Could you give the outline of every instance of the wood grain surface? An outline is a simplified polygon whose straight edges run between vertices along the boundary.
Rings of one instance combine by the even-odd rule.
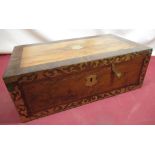
[[[116,39],[118,38],[106,37],[101,37],[92,38],[76,40],[66,41],[62,42],[54,43],[49,44],[32,46],[26,47],[23,48],[23,52],[22,54],[20,67],[28,67],[36,65],[65,60],[92,55],[102,53],[113,51],[117,52],[117,51],[125,49],[129,49],[134,47],[137,46],[132,44]]]

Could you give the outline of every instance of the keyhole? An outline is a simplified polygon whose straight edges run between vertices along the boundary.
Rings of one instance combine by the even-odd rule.
[[[93,78],[90,78],[90,82],[94,81],[93,80]]]
[[[96,75],[91,75],[87,77],[86,80],[86,86],[92,86],[96,84],[97,82]]]

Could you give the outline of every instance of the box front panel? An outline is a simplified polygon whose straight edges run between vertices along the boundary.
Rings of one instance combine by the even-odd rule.
[[[116,72],[113,69],[111,64],[104,66],[100,66],[94,69],[95,68],[90,68],[86,70],[73,74],[64,77],[58,78],[53,78],[49,79],[47,78],[27,83],[23,83],[20,86],[25,103],[27,106],[28,111],[31,116],[41,111],[43,111],[53,107],[53,108],[59,105],[65,105],[65,104],[80,100],[81,99],[98,94],[102,94],[113,90],[116,89],[132,85],[138,85],[139,81],[139,78],[143,63],[145,57],[143,55],[139,56],[136,56],[134,59],[127,61],[114,64],[115,68],[121,75],[122,76],[118,77]]]

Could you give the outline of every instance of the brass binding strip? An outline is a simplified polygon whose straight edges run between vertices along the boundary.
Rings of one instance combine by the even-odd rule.
[[[112,63],[112,70],[115,74],[118,79],[120,79],[122,77],[122,73],[116,69],[116,67],[114,63]]]

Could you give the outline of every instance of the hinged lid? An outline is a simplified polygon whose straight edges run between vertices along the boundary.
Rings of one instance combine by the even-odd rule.
[[[4,77],[5,78],[11,77],[23,74],[30,73],[43,70],[51,69],[63,66],[65,66],[79,63],[84,62],[111,57],[119,55],[147,50],[151,50],[151,48],[130,41],[113,35],[103,35],[99,36],[94,36],[82,38],[59,41],[56,41],[51,43],[41,44],[37,44],[18,46],[14,48],[11,58],[10,62],[6,71]]]

